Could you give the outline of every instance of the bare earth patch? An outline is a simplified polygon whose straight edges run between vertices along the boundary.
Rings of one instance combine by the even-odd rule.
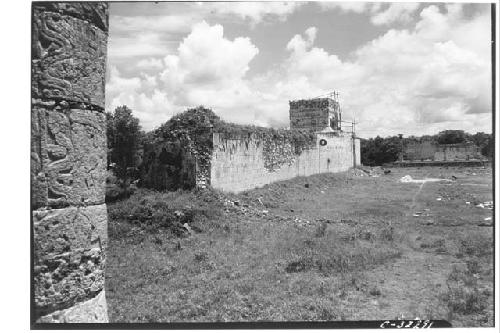
[[[277,183],[236,195],[209,191],[167,193],[139,192],[129,199],[109,206],[110,216],[109,229],[110,243],[107,261],[106,291],[110,320],[116,322],[300,321],[367,320],[410,318],[449,320],[455,326],[493,326],[493,228],[487,225],[493,211],[480,205],[492,200],[492,181],[491,168],[394,168],[388,175],[359,177],[356,173],[324,174]],[[444,178],[452,182],[402,183],[398,179],[409,174],[413,179]]]

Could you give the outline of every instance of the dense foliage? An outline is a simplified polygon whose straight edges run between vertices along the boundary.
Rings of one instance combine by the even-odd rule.
[[[120,181],[125,181],[130,175],[130,170],[138,167],[140,163],[140,153],[143,134],[137,118],[132,115],[132,110],[125,106],[119,106],[111,113],[106,113],[106,117],[108,150],[108,165],[113,166],[113,171]]]
[[[437,136],[435,141],[439,144],[456,144],[463,143],[467,142],[467,135],[464,131],[460,130],[444,130],[446,131],[439,132]]]
[[[491,158],[495,157],[494,156],[494,138],[492,134],[487,134],[483,132],[479,132],[475,134],[470,136],[470,140],[476,144],[480,149],[481,154],[486,157]]]
[[[393,162],[397,160],[401,149],[401,141],[399,137],[395,136],[384,138],[378,137],[361,141],[361,163],[368,166],[381,165],[385,163],[389,163]]]

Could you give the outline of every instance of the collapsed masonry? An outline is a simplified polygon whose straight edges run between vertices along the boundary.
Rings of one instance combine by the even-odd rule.
[[[104,90],[108,24],[108,3],[77,3],[33,2],[32,7],[32,90],[31,129],[31,193],[33,248],[33,307],[32,320],[44,323],[69,322],[108,322],[104,285],[105,253],[107,241],[107,211],[105,202],[106,150],[106,132],[104,108]]]
[[[174,117],[153,133],[154,143],[145,147],[143,163],[141,170],[141,185],[159,190],[171,190],[209,185],[216,189],[237,192],[261,186],[273,182],[292,178],[298,176],[307,176],[320,173],[345,171],[360,164],[360,141],[351,134],[343,132],[340,128],[340,118],[338,102],[328,98],[294,101],[290,102],[291,129],[287,130],[237,125],[224,122],[210,110],[202,107],[189,110]]]

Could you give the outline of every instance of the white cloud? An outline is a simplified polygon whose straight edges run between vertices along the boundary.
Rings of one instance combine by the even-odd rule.
[[[234,2],[229,5],[227,2],[215,3],[206,3],[204,4],[220,14],[234,14],[245,20],[249,20],[253,23],[258,23],[267,18],[270,18],[282,20],[294,12],[296,9],[305,4],[305,2],[276,2]]]
[[[163,69],[164,65],[162,61],[162,59],[156,58],[143,58],[137,62],[137,67],[142,70],[158,70]]]
[[[407,23],[411,21],[413,14],[417,11],[421,4],[417,2],[371,3],[373,2],[318,2],[319,6],[324,10],[339,10],[344,13],[366,14],[370,16],[370,21],[375,25],[387,25],[398,22]]]
[[[111,59],[115,59],[135,57],[148,57],[161,56],[169,51],[168,42],[161,39],[161,35],[159,33],[149,32],[143,32],[135,35],[119,36],[115,36],[109,39],[108,48],[108,55]]]
[[[135,77],[133,78],[123,78],[116,67],[111,67],[109,71],[110,71],[110,78],[106,84],[106,92],[108,95],[112,95],[124,92],[125,93],[132,93],[136,91],[141,88],[141,83],[140,79]]]
[[[371,8],[375,6],[379,7],[379,4],[370,3],[366,2],[345,2],[323,1],[318,3],[322,9],[327,10],[336,9],[340,9],[343,13],[353,12],[359,14],[371,10]]]
[[[251,42],[249,38],[238,37],[231,41],[223,37],[223,27],[220,25],[209,26],[205,21],[194,26],[190,35],[184,39],[178,49],[179,66],[178,70],[186,72],[185,79],[186,83],[201,84],[217,84],[221,82],[230,82],[236,79],[243,77],[249,68],[249,63],[259,51]]]
[[[296,53],[302,53],[306,51],[306,49],[310,47],[314,42],[316,37],[317,29],[316,27],[309,27],[309,28],[305,30],[306,39],[305,39],[300,35],[295,35],[289,42],[286,47],[287,49],[292,51]]]
[[[182,15],[173,15],[151,16],[118,16],[112,15],[110,18],[110,28],[115,32],[139,32],[141,33],[149,31],[189,31],[191,25],[193,21],[192,16]]]
[[[112,59],[124,59],[132,57],[154,57],[163,56],[172,50],[175,45],[175,35],[188,33],[192,25],[199,20],[198,15],[149,15],[127,16],[111,15],[109,25],[109,35],[108,56]]]
[[[110,77],[106,85],[106,111],[113,111],[117,106],[126,105],[133,110],[133,114],[140,119],[142,127],[146,129],[150,129],[169,119],[174,113],[178,111],[168,98],[166,92],[162,91],[157,88],[157,77],[144,74],[139,77],[126,78],[122,77],[120,72],[114,66],[110,70]]]
[[[177,49],[177,53],[166,56],[164,60],[165,68],[159,76],[165,90],[171,94],[173,101],[178,105],[185,107],[204,105],[215,108],[228,119],[235,120],[233,116],[235,112],[234,108],[246,104],[245,100],[251,93],[244,81],[245,75],[249,68],[249,63],[259,52],[249,39],[240,37],[230,40],[224,37],[223,27],[219,25],[210,26],[205,22],[201,22],[193,27],[192,31],[182,42]]]
[[[412,19],[412,15],[419,7],[421,3],[411,3],[391,3],[388,8],[384,10],[376,12],[371,18],[371,22],[376,25],[385,25],[390,24],[396,22],[408,22]]]

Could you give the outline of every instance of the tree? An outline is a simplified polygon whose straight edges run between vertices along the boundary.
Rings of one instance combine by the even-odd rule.
[[[482,155],[488,157],[493,158],[494,152],[494,139],[492,134],[487,134],[483,132],[477,132],[477,133],[471,136],[471,140],[480,148],[480,151]]]
[[[437,142],[440,144],[452,144],[463,143],[467,141],[467,134],[462,130],[444,130],[446,131],[441,131],[437,136]]]
[[[139,149],[143,133],[139,124],[139,120],[132,115],[132,110],[124,105],[116,108],[113,113],[106,113],[108,148],[108,165],[114,164],[114,170],[116,177],[122,181],[127,181],[130,174],[126,171],[130,168],[136,168],[140,162]]]
[[[385,163],[389,163],[393,162],[397,160],[401,149],[400,141],[399,137],[395,136],[386,138],[382,138],[378,135],[375,139],[361,140],[361,154],[362,164],[369,166],[381,165]]]

